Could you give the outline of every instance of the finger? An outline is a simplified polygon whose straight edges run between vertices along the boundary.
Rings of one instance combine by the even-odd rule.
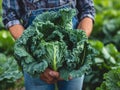
[[[49,84],[53,84],[57,82],[57,80],[53,80],[55,79],[51,80],[47,79],[43,74],[39,76],[41,77],[40,78],[44,81]]]
[[[48,68],[41,74],[41,77],[44,81],[49,82],[54,82],[52,83],[56,82],[52,76],[50,75],[49,74],[50,70],[51,72],[52,70]]]
[[[47,81],[48,84],[54,84],[58,81]]]
[[[47,82],[47,81],[46,77],[42,74],[41,73],[40,77],[43,81]]]
[[[55,71],[50,71],[49,74],[51,76],[54,78],[58,79],[59,77],[59,73]]]
[[[49,81],[49,82],[53,81],[53,77],[52,77],[48,74],[45,72],[41,75],[41,78],[45,80],[45,81]]]
[[[60,80],[60,81],[65,79],[59,77],[58,80]]]
[[[40,74],[40,78],[44,81],[49,84],[52,84],[53,83],[52,79],[50,82],[50,80],[46,78],[46,76],[42,74],[41,76]]]
[[[54,77],[49,74],[50,72],[54,72],[50,69],[47,69],[44,73],[45,77],[50,81],[53,81]]]
[[[70,75],[68,79],[71,80],[72,80],[72,77]]]

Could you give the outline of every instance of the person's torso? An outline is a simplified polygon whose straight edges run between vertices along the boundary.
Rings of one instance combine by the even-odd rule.
[[[61,7],[66,7],[71,6],[69,7],[75,8],[76,2],[76,0],[22,0],[22,4],[20,0],[20,7],[24,9],[21,9],[22,17],[21,15],[22,18],[21,19],[23,20],[23,24],[26,26],[27,26],[29,19],[29,18],[31,15],[32,12],[32,16],[35,15],[36,15],[40,14],[41,10],[43,12],[44,11],[48,11],[52,9],[63,8]]]
[[[64,5],[68,3],[72,3],[74,7],[76,3],[75,1],[77,0],[23,0],[24,6],[25,6],[27,10],[34,10],[42,8],[49,8],[58,7]]]

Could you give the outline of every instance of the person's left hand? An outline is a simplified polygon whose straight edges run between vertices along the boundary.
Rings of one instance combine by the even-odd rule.
[[[59,72],[54,71],[49,68],[47,68],[40,76],[40,78],[49,84],[51,84],[55,83],[59,80],[61,80],[60,75],[59,77]]]

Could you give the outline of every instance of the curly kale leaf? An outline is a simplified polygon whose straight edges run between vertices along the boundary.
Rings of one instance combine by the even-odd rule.
[[[86,73],[90,69],[90,65],[92,61],[93,57],[95,53],[94,49],[91,46],[88,41],[88,39],[84,31],[83,30],[71,29],[73,28],[67,26],[71,24],[72,18],[75,14],[74,10],[70,9],[63,9],[56,12],[52,11],[50,12],[46,12],[36,17],[36,18],[33,22],[33,24],[26,29],[23,33],[21,37],[16,41],[15,46],[15,55],[16,59],[21,67],[23,68],[23,70],[27,72],[33,76],[39,76],[39,74],[45,71],[45,69],[49,67],[50,68],[56,71],[60,72],[60,75],[63,79],[68,80],[68,77],[71,76],[74,78],[75,77],[79,77]]]
[[[73,16],[77,15],[76,14],[76,11],[73,9],[65,8],[67,9],[59,9],[61,10],[54,12],[56,11],[47,12],[43,12],[45,13],[41,14],[35,18],[34,23],[33,21],[33,25],[35,25],[39,22],[43,22],[50,21],[50,22],[56,24],[54,25],[65,27],[63,28],[68,28],[72,29],[72,20]]]

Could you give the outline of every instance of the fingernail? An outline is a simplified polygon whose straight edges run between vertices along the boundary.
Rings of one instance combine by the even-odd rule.
[[[69,79],[70,80],[73,78],[70,76]]]
[[[54,76],[54,73],[51,71],[48,73],[52,76]]]

